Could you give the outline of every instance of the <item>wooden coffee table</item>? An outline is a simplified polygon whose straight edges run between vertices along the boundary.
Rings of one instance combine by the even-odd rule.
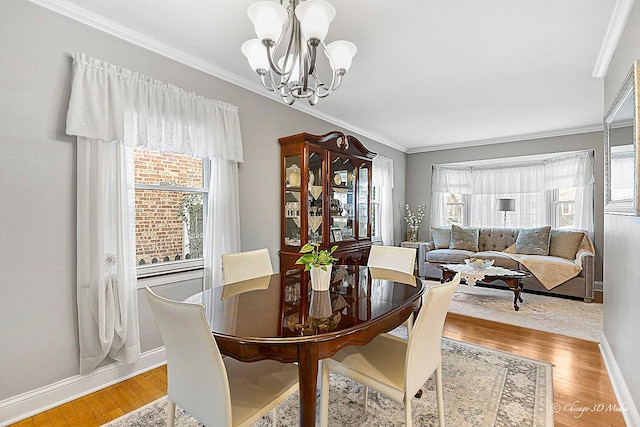
[[[518,302],[523,302],[521,295],[524,285],[521,279],[533,277],[531,273],[527,271],[515,270],[507,270],[511,273],[499,274],[486,274],[484,278],[475,283],[486,284],[496,281],[501,281],[507,285],[514,293],[514,301],[513,305],[516,312],[519,310]],[[438,268],[443,271],[443,277],[441,281],[443,283],[452,279],[456,275],[457,271],[449,267],[448,263],[442,265],[438,265]]]

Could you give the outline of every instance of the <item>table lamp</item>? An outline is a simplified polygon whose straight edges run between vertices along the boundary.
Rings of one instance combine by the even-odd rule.
[[[498,210],[502,212],[504,212],[503,223],[503,227],[506,227],[506,220],[507,212],[510,211],[515,211],[515,199],[505,198],[500,198],[502,199],[498,199]]]

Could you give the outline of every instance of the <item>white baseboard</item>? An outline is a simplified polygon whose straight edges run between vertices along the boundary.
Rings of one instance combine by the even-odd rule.
[[[140,358],[134,363],[127,365],[118,362],[102,367],[87,375],[77,375],[31,391],[0,401],[0,427],[16,422],[83,396],[108,386],[132,377],[166,363],[166,354],[164,346],[141,354]]]
[[[601,339],[599,346],[613,389],[626,424],[629,427],[640,427],[640,415],[623,378],[611,349],[603,333]]]

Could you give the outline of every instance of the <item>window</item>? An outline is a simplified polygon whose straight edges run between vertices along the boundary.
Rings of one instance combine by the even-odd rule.
[[[136,261],[140,275],[184,269],[203,264],[203,247],[204,211],[206,205],[208,161],[180,154],[155,152],[136,149],[134,153],[134,163],[136,227]]]
[[[463,164],[441,165],[434,166],[432,176],[431,225],[459,224],[476,227],[537,227],[550,224],[553,228],[576,228],[593,232],[593,189],[594,181],[593,152],[586,151],[541,159],[498,159],[495,164],[489,161],[475,162],[471,165]],[[514,199],[515,210],[499,211],[498,199]]]
[[[576,188],[560,188],[562,189],[553,190],[553,194],[551,224],[553,228],[573,228],[575,211]]]
[[[451,224],[462,225],[466,223],[464,216],[466,210],[465,205],[464,198],[462,194],[447,193],[446,205],[447,207],[447,225]]]

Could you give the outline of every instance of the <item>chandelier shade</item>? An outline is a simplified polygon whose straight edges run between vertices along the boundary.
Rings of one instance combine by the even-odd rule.
[[[353,57],[357,51],[356,45],[348,41],[340,40],[330,43],[327,47],[328,56],[332,61],[332,66],[333,70],[341,70],[348,71],[351,65]]]
[[[259,40],[270,40],[277,41],[280,37],[282,33],[282,25],[286,22],[288,15],[286,10],[282,5],[269,1],[260,1],[251,5],[248,9],[247,13],[254,26],[256,34]]]
[[[241,46],[241,51],[246,57],[250,66],[259,76],[262,84],[267,90],[276,92],[284,102],[290,105],[297,99],[306,99],[312,105],[333,92],[340,86],[342,78],[351,66],[352,59],[357,50],[355,45],[351,42],[340,40],[325,45],[324,40],[328,33],[329,27],[336,14],[335,8],[325,0],[281,0],[280,4],[267,0],[254,3],[247,10],[248,17],[254,25],[255,31],[258,38],[249,40]],[[324,81],[320,78],[321,70],[324,76]],[[318,50],[324,53],[319,55]]]
[[[323,41],[328,32],[329,26],[336,14],[335,8],[330,4],[323,0],[306,0],[298,5],[295,11],[295,15],[301,25],[302,33],[309,39],[316,39]]]

